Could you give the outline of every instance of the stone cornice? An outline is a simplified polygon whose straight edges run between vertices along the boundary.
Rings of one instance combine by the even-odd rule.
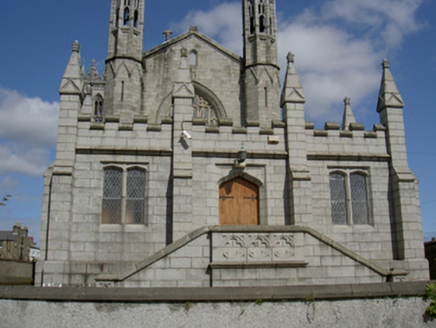
[[[14,286],[0,286],[0,300],[9,300],[37,301],[56,302],[111,302],[134,303],[175,302],[223,302],[227,301],[242,302],[254,302],[260,299],[265,302],[270,301],[344,300],[351,299],[368,299],[392,297],[423,297],[426,292],[427,281],[414,282],[392,283],[326,285],[263,287],[232,287],[210,288],[78,288],[71,287],[55,288],[45,288]]]
[[[368,153],[307,153],[307,160],[332,160],[339,161],[359,161],[382,162],[387,162],[390,160],[390,156],[388,154],[372,153],[374,154]]]

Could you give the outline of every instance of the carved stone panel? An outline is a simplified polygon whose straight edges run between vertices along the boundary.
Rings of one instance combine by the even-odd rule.
[[[214,261],[245,262],[279,262],[295,260],[295,246],[293,233],[227,233],[214,235],[213,252]]]

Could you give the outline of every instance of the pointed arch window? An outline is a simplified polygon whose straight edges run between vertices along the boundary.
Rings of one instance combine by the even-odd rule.
[[[100,96],[102,95],[97,95],[94,102],[94,113],[93,117],[95,122],[103,122],[103,108],[104,102],[102,97]]]
[[[367,184],[367,175],[362,172],[344,172],[337,171],[330,173],[330,187],[331,207],[332,223],[339,225],[365,225],[370,224],[369,213],[368,191]]]
[[[253,0],[250,0],[248,4],[249,5],[249,9],[250,25],[250,34],[254,34],[255,32],[255,18],[254,7]]]
[[[260,33],[265,33],[266,28],[265,23],[265,16],[263,15],[262,14],[259,18],[259,29]]]
[[[119,27],[120,11],[120,8],[118,7],[116,10],[116,19],[115,23],[117,28]]]
[[[138,26],[138,21],[139,15],[138,10],[135,10],[134,15],[134,27],[137,28]]]
[[[196,50],[192,50],[189,55],[189,61],[191,66],[197,66],[198,54]]]
[[[260,0],[259,5],[259,32],[261,33],[265,33],[266,31],[266,18],[265,13],[266,15],[265,9],[265,5],[263,0]]]
[[[109,166],[104,169],[104,181],[102,207],[102,224],[145,224],[146,202],[146,170],[141,167],[127,167]]]
[[[124,26],[127,26],[129,24],[130,18],[130,11],[128,7],[127,6],[124,10],[124,17],[123,22]]]

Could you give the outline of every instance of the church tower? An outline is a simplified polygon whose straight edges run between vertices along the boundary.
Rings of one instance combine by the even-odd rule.
[[[271,128],[271,121],[280,119],[280,86],[276,35],[277,31],[276,10],[275,0],[243,0],[243,24],[245,68],[244,72],[246,105],[245,109],[246,121],[248,125],[259,122],[262,128]]]
[[[109,32],[108,51],[108,56],[106,62],[106,74],[105,102],[104,106],[106,115],[120,114],[124,117],[133,117],[134,114],[140,114],[142,87],[142,78],[143,70],[142,63],[143,41],[144,13],[144,0],[112,0]]]

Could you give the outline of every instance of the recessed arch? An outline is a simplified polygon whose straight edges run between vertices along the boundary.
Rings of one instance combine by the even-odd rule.
[[[195,94],[201,97],[209,102],[212,106],[218,119],[222,118],[226,118],[228,117],[224,107],[221,101],[217,95],[211,90],[205,86],[199,83],[194,81],[193,83],[194,85]]]
[[[194,87],[195,95],[199,96],[210,104],[215,115],[218,121],[222,118],[226,118],[228,117],[225,109],[221,101],[215,93],[205,86],[197,82],[193,82]],[[155,123],[161,123],[162,118],[167,117],[172,117],[172,93],[168,93],[162,100],[156,113],[155,119]]]

